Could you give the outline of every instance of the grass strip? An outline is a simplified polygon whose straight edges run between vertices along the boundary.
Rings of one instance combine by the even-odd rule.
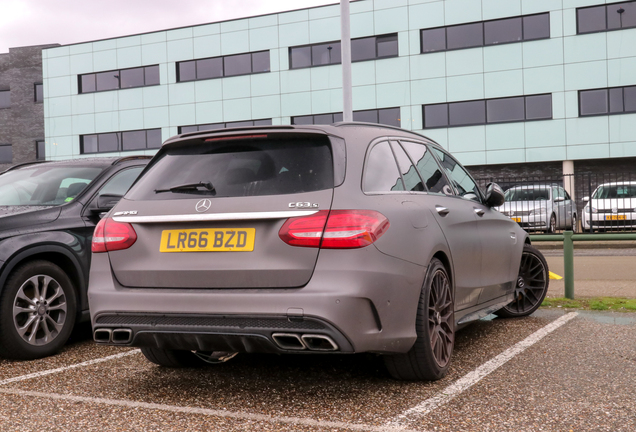
[[[556,308],[605,311],[632,312],[636,311],[636,299],[609,297],[581,298],[575,299],[546,297],[541,306],[545,308]]]

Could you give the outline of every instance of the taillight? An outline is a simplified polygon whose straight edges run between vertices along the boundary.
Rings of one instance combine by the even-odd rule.
[[[286,243],[293,246],[306,247],[316,247],[331,249],[361,248],[372,244],[386,232],[390,225],[388,219],[379,212],[370,210],[336,210],[330,211],[322,210],[310,216],[291,218],[286,221],[279,231],[279,237]]]
[[[131,224],[117,222],[110,218],[103,218],[97,225],[94,231],[91,248],[92,252],[97,253],[127,249],[133,245],[137,238],[136,233]]]

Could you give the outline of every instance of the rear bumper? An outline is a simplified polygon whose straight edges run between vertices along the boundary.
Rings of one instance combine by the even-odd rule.
[[[374,246],[356,250],[322,250],[311,281],[303,288],[281,289],[174,289],[128,288],[121,286],[113,276],[107,254],[95,254],[92,259],[89,292],[93,330],[104,337],[95,338],[100,343],[134,346],[151,346],[160,348],[208,351],[270,352],[313,352],[318,351],[348,353],[357,352],[395,353],[408,351],[416,339],[415,324],[417,306],[426,268],[382,254]],[[326,341],[317,349],[311,349],[312,341]],[[115,330],[116,338],[105,338]],[[332,350],[330,340],[337,348]],[[301,341],[298,345],[294,342],[296,338]]]

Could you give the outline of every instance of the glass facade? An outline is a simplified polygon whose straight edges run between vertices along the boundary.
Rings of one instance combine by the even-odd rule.
[[[261,51],[259,52],[247,53],[179,62],[177,64],[177,81],[181,82],[244,75],[267,72],[270,72],[270,55],[269,51]]]
[[[146,86],[159,85],[159,65],[141,67],[126,69],[114,70],[102,72],[78,75],[78,87],[79,93],[89,93],[103,91],[114,90]]]

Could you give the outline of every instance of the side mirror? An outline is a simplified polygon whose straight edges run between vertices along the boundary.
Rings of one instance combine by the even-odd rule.
[[[500,186],[494,182],[490,183],[486,186],[486,204],[490,207],[496,207],[500,206],[504,204],[504,193]]]
[[[100,213],[107,212],[113,208],[119,201],[123,196],[115,194],[102,194],[97,197],[93,202],[91,206],[91,211],[96,213]]]
[[[554,200],[554,202],[564,202],[565,200],[565,198],[563,197],[556,197]]]
[[[583,201],[586,202],[590,201],[589,200],[589,196],[585,196],[584,198],[583,196]]]

